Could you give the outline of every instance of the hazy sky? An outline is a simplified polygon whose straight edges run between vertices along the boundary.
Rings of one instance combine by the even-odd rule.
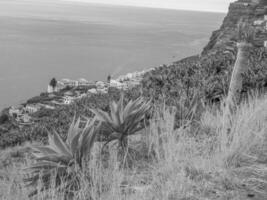
[[[120,5],[142,6],[147,7],[168,8],[176,9],[195,10],[205,11],[222,12],[227,12],[228,7],[230,2],[232,2],[235,0],[66,0],[69,1],[79,1],[97,3],[111,4]]]

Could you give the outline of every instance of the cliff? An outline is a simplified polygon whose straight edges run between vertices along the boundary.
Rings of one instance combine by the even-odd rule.
[[[213,32],[209,42],[202,52],[202,56],[203,54],[207,54],[216,49],[226,48],[233,45],[238,41],[236,36],[238,24],[241,20],[247,23],[257,29],[258,34],[255,40],[255,46],[259,47],[263,47],[264,43],[264,40],[267,40],[265,28],[264,23],[256,25],[253,24],[258,20],[263,20],[266,13],[267,15],[267,1],[256,1],[244,0],[240,0],[230,4],[228,13],[223,22],[219,30]],[[261,36],[266,36],[264,37],[259,37]]]
[[[238,26],[241,21],[253,29],[255,34],[252,42],[254,47],[251,48],[250,59],[250,70],[246,77],[246,81],[243,87],[244,92],[256,89],[265,90],[267,86],[267,42],[267,0],[240,0],[230,4],[228,13],[223,22],[219,30],[213,32],[209,42],[202,52],[200,61],[203,68],[216,68],[225,73],[228,78],[231,73],[236,56],[237,51],[236,44],[238,41]],[[209,67],[206,61],[207,61],[214,63]]]
[[[255,30],[255,36],[253,42],[255,46],[251,49],[250,58],[250,69],[245,78],[245,83],[243,89],[244,94],[248,91],[257,89],[258,90],[265,90],[267,87],[267,41],[267,14],[267,0],[239,0],[230,4],[228,12],[220,28],[213,32],[208,43],[204,48],[200,55],[191,57],[178,61],[167,67],[160,67],[151,72],[146,74],[143,82],[143,86],[152,95],[159,93],[165,93],[158,95],[173,97],[177,97],[181,95],[181,90],[190,98],[190,92],[194,93],[197,92],[208,101],[214,102],[220,101],[221,98],[227,94],[230,77],[236,57],[237,50],[236,45],[238,41],[238,25],[241,21]],[[193,86],[194,90],[189,91],[188,87],[184,89],[184,85]],[[194,76],[190,71],[195,71]],[[196,82],[197,86],[194,86],[194,82]],[[181,77],[181,73],[185,75]],[[157,88],[154,90],[150,88]],[[159,88],[165,88],[163,90]]]

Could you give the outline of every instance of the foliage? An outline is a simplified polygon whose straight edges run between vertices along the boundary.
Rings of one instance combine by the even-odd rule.
[[[27,101],[28,104],[43,103],[49,101],[60,99],[62,97],[57,96],[53,97],[45,96],[38,96],[34,97],[28,100]]]
[[[190,60],[185,60],[178,63],[175,63],[169,66],[163,66],[147,73],[144,77],[142,82],[143,92],[144,95],[148,95],[152,97],[155,102],[163,98],[167,104],[173,105],[174,101],[178,100],[182,98],[187,99],[191,99],[194,95],[196,91],[196,88],[201,87],[200,76],[199,71],[200,73],[200,64],[198,58],[195,58],[195,60],[191,62]]]
[[[151,107],[150,102],[145,102],[143,98],[139,98],[133,101],[128,102],[126,106],[124,106],[124,99],[122,95],[120,99],[117,103],[113,101],[110,105],[110,113],[102,111],[101,109],[90,109],[95,115],[98,120],[102,122],[105,130],[105,137],[108,143],[114,140],[119,140],[120,145],[124,150],[127,146],[126,138],[130,135],[132,135],[139,131],[143,129],[144,127],[141,122],[143,121],[146,115],[150,111]]]
[[[56,188],[62,185],[65,181],[63,190],[74,190],[79,188],[79,178],[78,174],[84,171],[88,161],[97,133],[97,129],[94,125],[95,120],[88,121],[84,129],[80,130],[79,126],[80,124],[80,120],[79,118],[75,124],[75,119],[68,130],[66,143],[61,139],[57,132],[49,133],[48,138],[49,138],[47,146],[32,146],[33,154],[36,162],[26,170],[30,172],[30,177],[24,179],[27,186],[36,187],[40,181],[43,182],[43,186],[42,190],[48,189],[49,186],[52,182],[55,175]],[[32,194],[36,194],[38,192],[36,188]]]
[[[5,123],[9,121],[9,117],[6,113],[2,113],[0,116],[0,125]]]
[[[57,80],[54,78],[52,78],[49,84],[51,87],[55,88],[57,85]]]
[[[235,123],[232,124],[230,146],[224,146],[222,131],[223,108],[210,107],[206,108],[199,122],[198,135],[193,134],[195,129],[190,127],[174,129],[175,111],[162,104],[163,109],[155,111],[147,132],[141,138],[133,136],[129,141],[129,147],[138,154],[132,156],[133,168],[120,168],[116,159],[117,149],[109,145],[109,156],[104,158],[100,150],[103,145],[95,146],[88,166],[89,172],[81,172],[81,185],[68,200],[112,199],[116,200],[129,199],[139,199],[143,200],[152,199],[159,200],[164,199],[207,199],[218,200],[227,199],[231,200],[244,199],[254,196],[254,199],[267,199],[267,171],[266,164],[267,154],[266,150],[267,140],[266,128],[267,108],[267,101],[265,96],[264,98],[251,99],[247,102],[241,104],[236,113],[232,116]],[[0,199],[25,200],[30,199],[27,195],[31,189],[23,186],[21,170],[31,163],[30,157],[21,155],[22,149],[18,147],[1,151],[0,160],[8,165],[5,170],[0,169]],[[33,199],[66,200],[66,191],[57,189],[52,182],[48,190],[39,193]],[[66,186],[68,181],[63,180]]]
[[[255,28],[250,26],[247,22],[241,21],[240,21],[238,25],[238,29],[237,31],[238,37],[237,35],[238,41],[242,42],[253,43],[253,42],[255,38]]]

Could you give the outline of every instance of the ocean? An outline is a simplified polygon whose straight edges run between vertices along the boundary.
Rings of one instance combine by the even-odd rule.
[[[29,98],[37,95],[46,90],[49,82],[53,77],[58,79],[65,78],[75,79],[82,78],[89,80],[105,80],[110,73],[114,78],[123,74],[171,63],[185,57],[198,54],[207,43],[212,32],[219,28],[225,14],[161,9],[102,5],[82,3],[30,0],[0,0],[0,109],[12,105],[21,103]]]

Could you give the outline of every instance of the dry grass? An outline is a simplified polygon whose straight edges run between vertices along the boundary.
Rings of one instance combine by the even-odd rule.
[[[262,98],[249,99],[249,103],[243,103],[232,117],[232,126],[229,136],[223,135],[223,110],[207,109],[199,122],[197,136],[193,137],[188,133],[196,132],[195,128],[189,126],[173,131],[174,119],[174,112],[166,108],[161,108],[155,116],[145,134],[136,136],[130,139],[129,157],[126,159],[129,167],[123,167],[117,160],[117,147],[110,143],[108,155],[100,154],[102,145],[97,143],[94,149],[93,156],[89,164],[88,172],[91,178],[91,185],[85,177],[82,189],[69,198],[81,200],[134,200],[138,199],[143,200],[221,200],[227,199],[232,200],[256,199],[261,200],[267,199],[267,98]],[[0,186],[0,199],[7,200],[26,200],[29,192],[23,185],[22,179],[23,175],[21,169],[31,162],[30,158],[20,158],[18,162],[6,162],[15,155],[12,149],[4,152],[6,165],[2,167]],[[66,199],[64,193],[54,188],[52,183],[50,191],[40,193],[33,199],[44,200],[61,200]],[[17,147],[14,152],[21,152],[22,147]]]

